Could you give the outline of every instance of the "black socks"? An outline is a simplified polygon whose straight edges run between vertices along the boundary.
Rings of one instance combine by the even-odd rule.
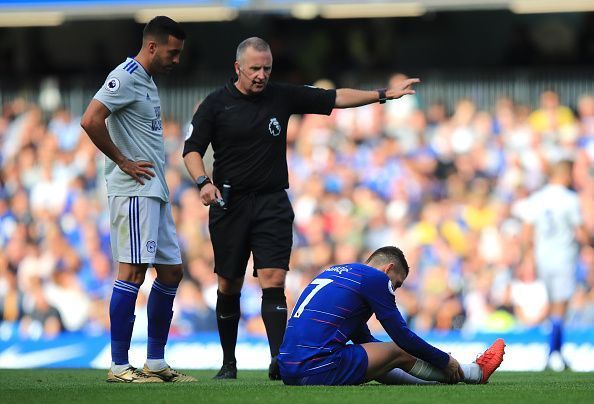
[[[287,322],[287,307],[286,298],[284,292],[284,288],[276,287],[262,289],[262,299],[261,314],[267,333],[270,349],[271,356],[274,357],[278,355],[285,331]]]
[[[240,298],[241,294],[229,295],[223,294],[219,291],[217,291],[217,295],[216,314],[221,346],[223,350],[223,363],[236,362],[235,351],[237,341],[238,325],[240,318]]]

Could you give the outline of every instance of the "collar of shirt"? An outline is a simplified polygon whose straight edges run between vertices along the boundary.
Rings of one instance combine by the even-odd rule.
[[[270,81],[264,90],[259,94],[251,95],[247,95],[243,93],[235,86],[235,82],[237,81],[237,77],[231,77],[225,86],[228,91],[231,95],[231,96],[235,98],[239,98],[249,100],[258,100],[263,96],[268,93],[270,85]]]

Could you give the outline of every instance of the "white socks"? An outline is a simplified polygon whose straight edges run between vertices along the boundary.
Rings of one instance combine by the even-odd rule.
[[[146,365],[150,371],[159,371],[164,369],[168,367],[168,366],[166,362],[163,358],[161,359],[147,359],[146,361]]]
[[[150,371],[159,371],[164,369],[168,367],[168,365],[164,359],[146,359],[146,365]],[[129,363],[122,365],[116,365],[113,361],[111,364],[111,369],[114,374],[118,374],[123,372],[131,366]]]
[[[399,368],[395,368],[387,373],[375,379],[379,382],[388,385],[418,385],[435,384],[438,382],[432,381],[427,381],[423,380],[411,375],[403,370]]]
[[[482,373],[478,364],[474,363],[468,364],[459,364],[464,373],[464,378],[463,382],[470,384],[477,384],[481,381],[482,377]]]
[[[130,367],[130,364],[129,363],[121,365],[116,365],[113,361],[111,364],[111,370],[113,374],[119,374],[123,372]]]

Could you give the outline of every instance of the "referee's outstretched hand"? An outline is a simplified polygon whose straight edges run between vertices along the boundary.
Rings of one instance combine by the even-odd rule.
[[[420,83],[420,78],[410,78],[399,82],[396,86],[388,88],[386,91],[386,95],[388,99],[397,99],[405,95],[415,94],[415,90],[411,87],[415,84]]]
[[[144,185],[143,179],[149,180],[156,175],[151,169],[155,166],[153,164],[147,161],[133,161],[128,159],[119,164],[119,168],[124,172],[132,177],[136,181],[142,185]]]
[[[209,183],[209,184],[204,185],[200,191],[200,196],[202,203],[206,206],[212,205],[212,204],[216,203],[217,199],[222,199],[221,193],[217,187],[213,184]]]

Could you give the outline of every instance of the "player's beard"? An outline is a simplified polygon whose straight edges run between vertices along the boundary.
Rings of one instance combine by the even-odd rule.
[[[172,63],[165,63],[163,59],[157,54],[155,54],[152,65],[153,65],[154,71],[158,72],[160,74],[168,74],[173,70],[174,64]]]

